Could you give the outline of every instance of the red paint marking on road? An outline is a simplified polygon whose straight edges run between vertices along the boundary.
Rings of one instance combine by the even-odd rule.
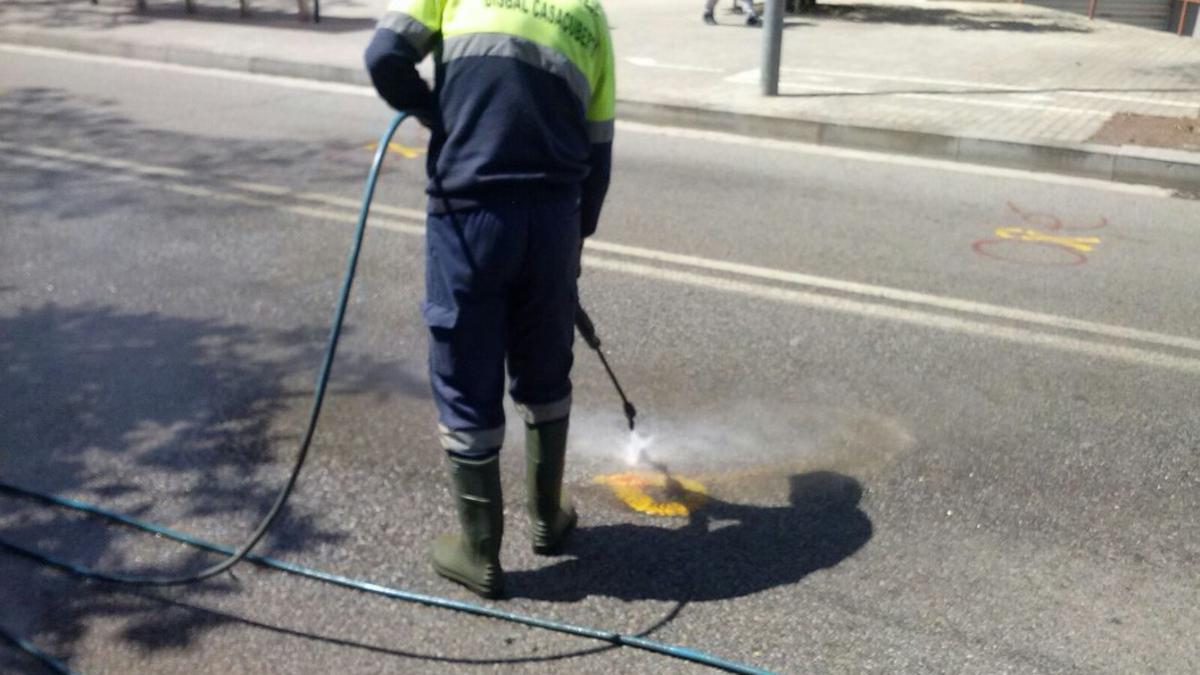
[[[972,243],[972,248],[977,254],[990,259],[1013,263],[1040,266],[1079,266],[1087,263],[1088,259],[1083,253],[1058,244],[1047,242],[1029,242],[1018,240],[994,238],[996,239],[980,239]],[[1004,255],[995,250],[999,244],[1001,250],[1012,249],[1019,251],[1022,245],[1035,245],[1053,249],[1068,256],[1057,261],[1040,261],[1021,259],[1019,255]]]
[[[1034,266],[1079,266],[1088,263],[1088,258],[1077,243],[1067,239],[1085,239],[1040,234],[1034,230],[1021,228],[1028,235],[1013,239],[1010,232],[1013,228],[1005,226],[996,229],[998,237],[978,239],[971,244],[972,250],[978,255],[994,260]],[[1093,224],[1065,224],[1061,218],[1051,213],[1023,209],[1010,200],[1006,205],[1024,224],[1039,228],[1048,233],[1098,230],[1109,226],[1107,218],[1101,217]],[[1029,251],[1030,244],[1054,250],[1055,255],[1046,260],[1037,260],[1021,253]],[[1091,236],[1089,245],[1099,244],[1099,239]],[[1090,247],[1081,247],[1089,251]]]

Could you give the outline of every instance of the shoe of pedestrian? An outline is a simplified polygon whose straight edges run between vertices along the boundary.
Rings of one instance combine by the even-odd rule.
[[[712,12],[706,12],[703,16],[703,20],[705,24],[712,25],[718,25]]]
[[[735,3],[730,10],[732,14],[740,15],[744,13],[744,11],[740,4],[739,4]]]
[[[503,533],[503,509],[498,454],[483,460],[469,459],[447,454],[452,491],[462,532],[442,535],[433,542],[431,556],[433,567],[439,575],[463,585],[484,598],[497,598],[503,593],[504,574],[500,564],[499,555]]]
[[[548,555],[559,552],[566,537],[576,524],[577,516],[574,506],[562,486],[568,430],[568,418],[557,421],[526,426],[527,505],[531,524],[530,532],[534,553]]]
[[[752,14],[746,18],[746,25],[752,27],[756,27],[761,26],[762,22],[759,16]]]

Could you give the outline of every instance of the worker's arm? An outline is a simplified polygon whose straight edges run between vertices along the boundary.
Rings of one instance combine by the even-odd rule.
[[[581,235],[586,238],[596,231],[601,210],[608,188],[611,172],[611,164],[612,144],[611,140],[604,143],[593,143],[590,160],[590,171],[582,186],[581,211]]]
[[[586,117],[591,148],[589,160],[590,171],[582,186],[581,211],[581,235],[586,238],[595,232],[610,180],[615,111],[615,76],[612,46],[606,22],[601,13],[601,40],[598,57],[599,74],[592,88],[592,99],[589,104]]]
[[[391,107],[414,115],[428,124],[437,105],[427,83],[417,74],[416,65],[423,60],[439,37],[441,21],[441,9],[437,0],[392,0],[365,53],[365,63],[374,85],[380,95]]]

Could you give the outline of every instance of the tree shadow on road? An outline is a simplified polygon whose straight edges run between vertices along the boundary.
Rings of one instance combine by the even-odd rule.
[[[450,656],[430,651],[417,651],[399,648],[344,635],[338,635],[335,631],[321,632],[292,628],[284,624],[263,622],[242,615],[196,604],[177,601],[156,593],[129,592],[106,596],[108,612],[129,613],[130,606],[139,606],[144,614],[147,606],[155,606],[154,616],[125,628],[125,636],[136,643],[153,645],[157,648],[179,648],[189,644],[195,633],[221,626],[237,626],[314,643],[361,651],[384,657],[428,663],[453,664],[463,666],[514,666],[520,664],[559,662],[591,656],[622,648],[618,645],[608,644],[565,651],[517,656],[490,656],[485,653],[471,656]],[[648,637],[674,620],[686,603],[678,603],[648,627],[638,632],[637,637]]]
[[[253,244],[213,250],[197,232],[240,222],[254,207],[185,198],[167,202],[164,222],[154,222],[153,195],[168,180],[196,187],[253,179],[289,186],[332,185],[331,192],[356,199],[371,157],[362,140],[318,142],[299,137],[283,142],[152,128],[122,114],[113,100],[47,88],[22,88],[0,91],[0,127],[10,148],[1,159],[0,306],[0,481],[94,502],[121,513],[164,523],[224,544],[239,544],[269,507],[293,459],[328,330],[325,321],[349,232],[308,230],[299,237],[250,240],[290,257],[303,250],[303,276],[282,275],[275,260],[255,259]],[[11,556],[0,555],[0,625],[32,640],[56,656],[68,659],[85,650],[81,640],[116,619],[116,651],[153,651],[190,645],[217,624],[198,614],[194,629],[161,622],[160,604],[126,602],[107,585],[89,584]],[[124,573],[186,573],[212,563],[215,558],[97,520],[0,495],[0,537],[83,565]],[[369,395],[384,405],[396,397],[429,398],[422,368],[414,373],[404,362],[348,350],[344,344],[334,368],[329,397]],[[337,545],[347,533],[300,499],[287,508],[256,552],[277,555]],[[177,600],[241,592],[236,578],[224,575],[203,584],[168,591]],[[336,262],[328,278],[315,267],[332,238]],[[315,443],[318,460],[343,461],[320,447],[331,420],[327,413]],[[155,308],[156,297],[173,307],[189,306],[191,295],[202,299],[187,315]],[[423,162],[393,163],[392,171],[423,175]],[[123,239],[132,235],[166,247],[160,257],[154,244],[131,245]],[[246,319],[209,319],[205,302],[221,300],[212,313]],[[123,287],[104,290],[110,278]]]
[[[573,534],[566,552],[573,558],[539,570],[509,573],[508,587],[513,596],[560,602],[574,602],[590,596],[607,596],[628,601],[657,600],[686,602],[731,599],[798,582],[814,571],[835,566],[862,548],[872,538],[873,528],[867,515],[858,507],[864,489],[856,479],[838,473],[822,471],[790,476],[790,504],[780,507],[745,506],[710,497],[703,506],[692,511],[686,526],[676,529],[630,524],[583,527]]]
[[[69,217],[88,216],[137,207],[145,191],[155,189],[156,179],[229,190],[229,181],[268,183],[293,192],[282,196],[297,199],[315,185],[335,189],[348,200],[358,198],[372,159],[376,130],[357,136],[352,130],[339,139],[318,141],[297,137],[274,141],[237,137],[219,137],[146,127],[123,114],[113,100],[43,87],[24,87],[0,91],[0,129],[4,129],[4,141],[12,144],[0,162],[16,161],[18,169],[33,165],[36,170],[21,170],[2,177],[13,183],[70,192],[89,188],[74,181],[54,181],[59,172],[91,172],[123,181],[130,189],[88,194],[87,213],[70,212],[79,208],[78,200],[56,200],[41,192],[27,195],[10,188],[6,193],[5,216],[42,211]],[[390,158],[382,167],[381,193],[402,189],[421,196],[425,181],[423,157],[402,161]],[[227,124],[219,111],[201,108],[194,119],[197,126]],[[398,137],[414,132],[418,125],[411,123],[402,128]],[[133,160],[135,165],[119,166],[112,161]],[[253,196],[263,199],[271,195],[259,192]],[[43,171],[30,161],[46,164]],[[381,120],[386,119],[386,110],[381,106]]]
[[[0,318],[0,480],[40,491],[94,501],[128,515],[158,521],[226,543],[238,543],[265,512],[280,488],[298,442],[311,378],[322,353],[321,330],[281,330],[92,305],[73,307],[48,304]],[[156,606],[116,602],[103,593],[83,592],[79,580],[8,556],[0,556],[0,624],[36,640],[57,657],[68,658],[94,618],[118,615],[144,624],[142,630],[126,631],[124,638],[142,650],[178,647],[178,633],[190,641],[212,623],[201,618],[189,632],[160,624]],[[41,504],[5,496],[0,499],[0,538],[87,566],[127,573],[185,573],[214,562],[213,556]],[[304,551],[341,542],[346,535],[307,506],[289,505],[257,551],[269,554]],[[403,376],[394,364],[351,353],[334,371],[331,396],[367,392]],[[237,579],[226,575],[196,587],[175,589],[176,596],[237,592]]]

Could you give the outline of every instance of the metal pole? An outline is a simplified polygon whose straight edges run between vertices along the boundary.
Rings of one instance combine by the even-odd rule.
[[[774,96],[778,94],[782,37],[783,29],[783,6],[784,0],[766,0],[765,4],[764,31],[761,74],[762,92],[764,96]]]

